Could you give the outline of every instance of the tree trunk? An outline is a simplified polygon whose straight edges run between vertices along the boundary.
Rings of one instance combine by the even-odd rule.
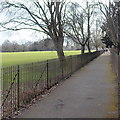
[[[89,40],[87,46],[89,53],[91,53],[91,48],[90,47]]]
[[[82,45],[81,48],[81,54],[84,54],[85,52],[85,45]]]
[[[96,51],[98,51],[98,47],[96,46],[95,45]]]
[[[119,42],[117,47],[118,51],[118,57],[120,54],[120,44]]]
[[[90,44],[90,16],[91,18],[90,14],[90,10],[89,3],[87,1],[88,13],[88,17],[87,15],[88,19],[88,22],[87,20],[88,24],[87,29],[88,34],[88,38],[86,39],[88,39],[87,46],[89,53],[91,53]]]
[[[63,50],[63,41],[61,41],[65,39],[63,37],[62,39],[58,39],[57,42],[55,39],[54,43],[57,53],[60,63],[60,65],[62,72],[62,76],[64,79],[64,70],[66,67],[66,62]]]
[[[56,39],[52,42],[54,42],[54,45],[56,49],[58,57],[61,63],[62,63],[62,62],[65,58],[63,50],[63,45],[64,37],[60,39],[57,39],[56,41]]]
[[[63,48],[58,45],[57,47],[56,45],[56,49],[58,57],[60,60],[61,61],[65,59],[64,52],[63,53]]]

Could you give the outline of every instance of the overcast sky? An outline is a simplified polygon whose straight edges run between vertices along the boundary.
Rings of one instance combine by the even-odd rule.
[[[45,35],[41,33],[34,33],[33,31],[27,30],[20,30],[22,31],[12,32],[14,31],[0,32],[0,44],[1,44],[6,40],[15,41],[21,44],[22,43],[24,43],[28,41],[36,41],[41,39],[46,38],[46,35]],[[86,0],[71,0],[73,2],[77,2],[81,4],[82,4],[84,3],[82,2]],[[4,14],[0,16],[0,21],[5,19],[6,16]],[[109,0],[98,0],[101,1],[105,3],[107,3]],[[88,0],[86,1],[89,1],[90,2],[94,0]],[[17,1],[23,1],[21,0],[14,0]],[[95,1],[99,1],[97,0],[95,0]]]

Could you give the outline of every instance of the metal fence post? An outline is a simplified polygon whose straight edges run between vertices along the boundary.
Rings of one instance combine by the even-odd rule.
[[[62,71],[61,69],[62,75],[62,80],[64,77],[64,73],[63,68],[64,70],[63,65],[64,60],[63,59],[61,64],[60,62],[61,66]]]
[[[48,70],[49,72],[48,67],[49,67],[48,64],[48,59],[47,62],[47,67],[46,65],[47,69],[47,89],[49,89],[49,75]]]
[[[71,75],[73,71],[72,68],[73,70],[72,65],[72,55],[71,58]]]
[[[19,64],[17,70],[18,75],[17,80],[17,107],[19,111],[20,101],[19,99],[20,95],[19,97],[20,91],[20,77],[19,73],[20,75],[19,71],[20,72],[19,68]]]

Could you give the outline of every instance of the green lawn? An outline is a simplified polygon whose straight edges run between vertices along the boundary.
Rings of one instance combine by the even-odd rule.
[[[55,51],[41,51],[37,52],[12,52],[0,53],[2,56],[2,66],[5,67],[13,65],[22,64],[34,62],[43,61],[45,60],[57,58],[57,52]],[[66,51],[64,52],[66,56],[80,54],[80,51]]]
[[[45,60],[57,58],[57,52],[55,51],[40,51],[36,52],[12,52],[0,53],[1,56],[2,54],[2,66],[5,67],[13,65],[15,65],[29,63],[41,61],[45,61]],[[65,52],[65,56],[74,55],[80,54],[82,52],[78,51],[65,51],[64,54]]]

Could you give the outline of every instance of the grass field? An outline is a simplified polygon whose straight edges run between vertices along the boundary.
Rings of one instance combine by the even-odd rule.
[[[12,52],[0,53],[1,56],[2,54],[2,67],[5,67],[13,65],[23,64],[35,62],[47,60],[51,59],[58,58],[57,56],[57,52],[55,51],[41,51],[37,52]],[[82,52],[78,51],[64,51],[65,56],[74,55],[80,54]]]
[[[57,58],[57,52],[55,51],[41,51],[37,52],[12,52],[0,53],[2,56],[2,66],[5,67],[13,65],[22,64],[34,62],[43,61],[45,60]],[[80,54],[80,51],[65,51],[64,54],[65,52],[65,56]]]

